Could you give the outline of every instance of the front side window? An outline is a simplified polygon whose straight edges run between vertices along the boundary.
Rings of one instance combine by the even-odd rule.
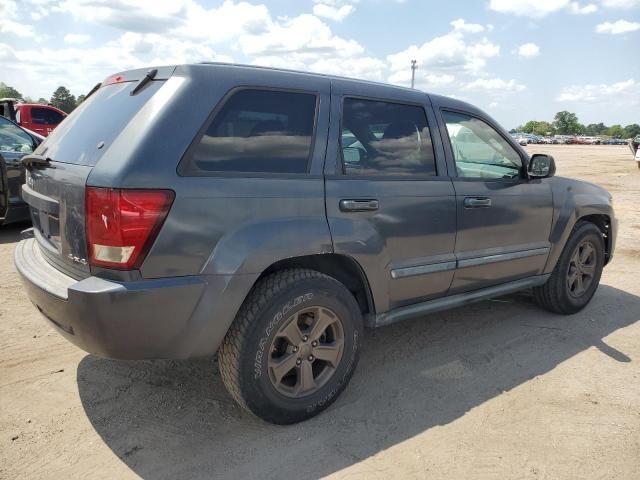
[[[0,152],[27,153],[32,153],[34,145],[33,139],[25,132],[8,120],[0,116]]]
[[[218,113],[200,140],[188,162],[182,170],[184,175],[202,175],[208,172],[288,173],[307,173],[316,115],[316,96],[312,94],[265,90],[252,90],[246,89],[233,94]]]
[[[436,175],[434,152],[424,109],[420,107],[379,101],[345,98],[343,106],[341,142],[344,174],[351,175]]]
[[[480,119],[461,113],[444,111],[443,116],[446,123],[456,164],[458,177],[490,179],[506,179],[519,177],[522,167],[521,158],[517,152],[496,130]]]
[[[50,109],[42,108],[32,108],[31,112],[32,116],[32,122],[36,124],[49,125],[56,125],[62,122],[64,116],[58,112]]]

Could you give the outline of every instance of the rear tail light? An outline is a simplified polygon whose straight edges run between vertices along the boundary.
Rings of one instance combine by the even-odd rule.
[[[128,270],[139,268],[158,233],[174,200],[174,192],[169,190],[140,190],[87,187],[85,195],[86,205],[86,228],[90,265],[116,269]]]

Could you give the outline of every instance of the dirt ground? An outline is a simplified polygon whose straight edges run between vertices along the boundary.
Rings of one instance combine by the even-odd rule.
[[[563,317],[544,312],[524,296],[511,296],[367,332],[360,365],[349,388],[327,412],[305,423],[285,428],[265,424],[236,407],[225,391],[214,360],[138,362],[111,361],[88,355],[59,337],[30,304],[21,287],[11,257],[21,227],[0,228],[0,478],[241,478],[278,479],[329,477],[356,479],[423,478],[446,479],[640,479],[640,279],[640,173],[626,146],[530,146],[529,151],[553,153],[558,165],[558,174],[596,182],[612,191],[620,224],[617,251],[590,306],[575,316]]]

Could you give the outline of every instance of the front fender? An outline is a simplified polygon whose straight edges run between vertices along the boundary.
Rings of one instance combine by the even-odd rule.
[[[609,233],[609,259],[613,254],[616,229],[616,223],[610,195],[605,189],[594,184],[561,177],[555,177],[551,179],[554,208],[553,222],[550,236],[551,250],[543,273],[552,273],[575,225],[580,219],[590,215],[605,215],[609,220],[611,227]]]
[[[212,254],[204,266],[202,273],[209,275],[259,274],[275,262],[289,258],[308,255],[332,253],[333,249],[328,226],[324,217],[291,217],[247,224],[223,236],[217,244]]]

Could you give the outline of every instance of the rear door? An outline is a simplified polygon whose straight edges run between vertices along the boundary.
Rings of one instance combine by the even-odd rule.
[[[454,249],[456,230],[454,190],[445,165],[441,143],[427,94],[335,79],[332,85],[332,120],[325,167],[326,189],[326,209],[335,252],[353,257],[366,272],[376,303],[376,312],[382,313],[393,308],[444,295],[449,288],[455,267]]]
[[[527,157],[512,143],[512,139],[488,118],[475,111],[449,110],[442,108],[438,112],[450,169],[453,173],[453,180],[456,196],[458,230],[455,250],[458,266],[451,288],[450,294],[473,290],[542,273],[549,253],[550,245],[549,239],[553,210],[552,193],[547,179],[528,179],[526,173]]]

